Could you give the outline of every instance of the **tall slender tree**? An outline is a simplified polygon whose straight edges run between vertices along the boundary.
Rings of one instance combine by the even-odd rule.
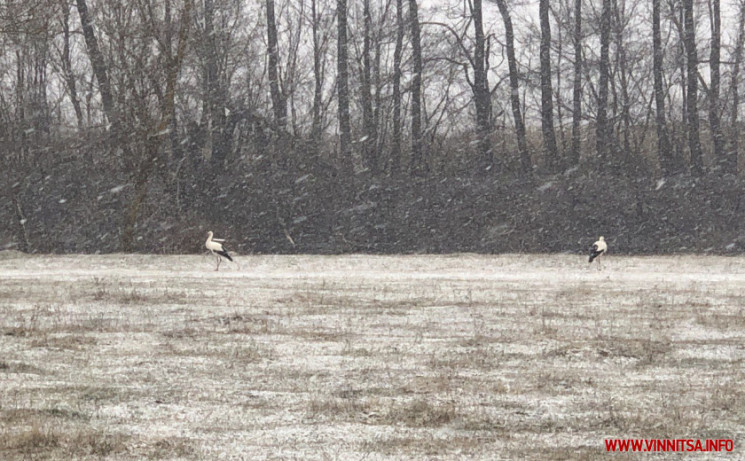
[[[267,71],[269,79],[269,83],[274,117],[274,122],[278,130],[283,130],[286,124],[287,114],[287,101],[282,89],[282,84],[280,80],[279,63],[279,49],[274,0],[266,0],[268,60],[268,67]]]
[[[601,167],[609,160],[610,141],[611,133],[607,114],[610,72],[610,48],[611,26],[611,0],[603,0],[602,5],[600,29],[600,50],[599,73],[596,124],[596,147],[598,160]]]
[[[677,167],[674,161],[674,155],[669,137],[665,111],[665,91],[663,87],[663,61],[664,53],[661,40],[661,0],[653,0],[652,28],[653,30],[653,71],[655,106],[655,113],[657,140],[657,154],[659,159],[661,170],[663,175],[667,176],[678,172]]]
[[[491,118],[492,114],[491,105],[491,94],[488,81],[488,57],[486,39],[484,31],[482,0],[472,0],[471,5],[471,12],[474,28],[473,77],[472,86],[476,111],[478,158],[478,172],[484,173],[492,169],[494,161],[492,153],[490,137],[491,133]]]
[[[324,69],[324,48],[327,35],[322,35],[321,26],[321,18],[318,9],[318,0],[311,0],[311,24],[313,47],[313,98],[312,115],[311,146],[314,156],[319,153],[320,146],[323,130],[322,111],[323,101]]]
[[[551,57],[550,53],[551,47],[550,12],[549,0],[539,0],[539,13],[541,34],[540,55],[541,99],[541,123],[543,139],[543,147],[547,168],[551,171],[555,171],[557,167],[558,153],[553,118],[553,97],[551,63]]]
[[[388,22],[389,11],[392,4],[392,0],[386,0],[383,8],[379,10],[379,18],[376,30],[375,30],[373,47],[374,51],[372,79],[375,90],[373,114],[373,123],[375,143],[375,173],[379,174],[384,171],[385,161],[383,157],[383,143],[385,136],[385,131],[383,119],[384,109],[384,93],[385,89],[388,84],[384,75],[385,69],[383,68],[384,40],[389,23]]]
[[[612,0],[613,18],[611,22],[614,34],[614,45],[615,49],[614,60],[614,77],[613,87],[616,110],[614,117],[620,120],[614,140],[618,140],[622,147],[622,152],[617,153],[624,158],[630,167],[632,163],[632,148],[631,141],[633,124],[630,111],[629,69],[630,63],[627,57],[624,29],[626,25],[618,0]]]
[[[99,46],[95,30],[93,24],[93,20],[89,12],[86,0],[76,0],[77,7],[80,17],[84,36],[92,69],[98,83],[104,111],[112,127],[118,126],[119,120],[115,113],[114,100],[111,83],[109,77],[109,69],[103,54]]]
[[[711,41],[709,65],[710,72],[709,97],[709,122],[713,140],[714,154],[717,165],[717,169],[721,173],[729,173],[725,168],[726,164],[725,141],[724,135],[721,124],[721,110],[720,91],[721,75],[720,71],[721,57],[721,13],[720,0],[712,0],[711,7]]]
[[[220,58],[224,55],[224,51],[218,48],[218,36],[219,32],[215,27],[215,5],[214,0],[204,0],[203,5],[204,36],[201,44],[204,62],[203,93],[203,102],[202,121],[207,134],[205,150],[211,161],[212,166],[215,172],[223,168],[227,154],[222,137],[225,120],[225,90],[220,79]]]
[[[337,0],[337,76],[338,110],[339,136],[342,171],[347,175],[351,175],[353,167],[352,157],[349,91],[348,52],[348,47],[347,24],[348,20],[347,11],[347,0]]]
[[[423,67],[419,17],[417,0],[409,0],[409,27],[411,35],[412,57],[414,67],[411,82],[411,138],[412,148],[410,166],[410,172],[414,175],[423,175],[426,171],[426,162],[423,156],[422,113],[421,107],[422,101],[422,79]]]
[[[77,88],[77,80],[73,71],[71,52],[70,6],[69,2],[65,0],[58,0],[62,15],[61,23],[62,27],[62,33],[63,47],[61,52],[60,61],[68,94],[75,113],[78,130],[82,130],[84,126],[84,116]]]
[[[375,123],[373,97],[372,86],[373,88],[373,78],[372,37],[373,32],[372,27],[372,15],[370,5],[370,0],[363,0],[363,39],[361,89],[363,116],[363,123],[364,135],[362,144],[363,146],[363,152],[367,166],[373,174],[377,174],[378,170],[377,145],[377,128]]]
[[[532,171],[532,164],[526,141],[526,129],[522,114],[520,102],[519,78],[515,53],[514,40],[514,32],[510,12],[505,0],[496,0],[505,28],[505,43],[508,62],[510,86],[510,98],[518,146],[518,151],[520,159],[521,171],[523,175],[529,175]]]
[[[698,102],[698,58],[697,51],[693,0],[683,0],[684,20],[684,45],[686,53],[687,91],[686,99],[687,113],[688,145],[690,154],[691,172],[694,176],[701,176],[704,172],[702,149],[700,138],[699,125]]]
[[[397,176],[401,171],[402,141],[402,99],[401,88],[403,44],[405,32],[405,25],[403,7],[403,0],[396,0],[396,36],[393,61],[393,71],[392,94],[393,101],[392,140],[392,149],[390,163],[390,170],[392,175]]]
[[[728,144],[725,154],[724,170],[736,175],[738,172],[738,166],[739,144],[738,138],[739,134],[739,123],[738,119],[740,95],[739,90],[739,81],[745,45],[745,1],[741,0],[739,5],[738,18],[738,32],[734,52],[734,58],[730,84],[730,95],[731,99],[729,127]]]
[[[583,64],[582,45],[583,40],[582,29],[582,0],[574,0],[574,11],[573,15],[574,25],[572,37],[573,37],[574,53],[572,103],[572,136],[571,147],[569,157],[569,165],[574,166],[578,165],[580,160],[581,138],[582,102],[582,68]]]

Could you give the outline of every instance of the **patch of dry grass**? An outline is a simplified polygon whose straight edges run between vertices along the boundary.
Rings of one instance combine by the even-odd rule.
[[[71,459],[88,457],[95,458],[106,458],[127,452],[127,443],[131,438],[121,434],[112,434],[107,432],[65,428],[46,422],[40,422],[35,420],[26,428],[13,432],[5,431],[0,433],[0,446],[5,459]]]
[[[38,367],[27,363],[17,362],[0,361],[0,373],[27,374],[35,374],[40,375],[44,374],[44,370]]]
[[[481,452],[479,447],[489,446],[494,443],[494,438],[490,436],[462,435],[455,435],[448,437],[441,437],[425,434],[426,435],[392,436],[379,437],[372,441],[366,441],[361,444],[362,452],[392,457],[399,457],[421,459],[459,458],[479,456]],[[494,448],[491,452],[490,458],[498,457],[501,450]]]

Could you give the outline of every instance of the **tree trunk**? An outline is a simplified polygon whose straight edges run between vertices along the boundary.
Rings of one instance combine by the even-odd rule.
[[[518,151],[520,159],[521,171],[522,175],[530,175],[532,172],[532,167],[530,155],[528,151],[526,139],[526,130],[521,111],[519,92],[519,78],[516,59],[515,55],[513,27],[509,10],[506,4],[505,0],[497,0],[497,4],[504,23],[506,47],[509,71],[509,78],[511,91],[510,96],[512,110],[518,146]]]
[[[353,168],[351,142],[351,130],[348,81],[349,83],[348,66],[347,12],[347,0],[337,0],[337,68],[338,112],[338,117],[340,137],[340,152],[342,169],[345,175],[351,176]]]
[[[598,93],[597,109],[596,132],[596,143],[597,155],[601,170],[605,168],[605,164],[609,159],[610,135],[610,129],[607,116],[608,105],[609,71],[609,56],[611,24],[611,0],[603,0],[602,4],[601,23],[601,33]]]
[[[579,165],[581,144],[582,90],[582,65],[583,61],[582,54],[582,0],[574,0],[574,28],[573,32],[574,52],[574,65],[572,125],[572,137],[571,148],[569,158],[569,165],[574,166]]]
[[[686,52],[687,88],[687,106],[688,140],[691,162],[691,173],[695,176],[703,176],[704,170],[699,128],[698,99],[698,74],[697,69],[698,63],[693,6],[693,0],[683,0],[684,14],[684,44]]]
[[[92,20],[89,13],[86,0],[76,0],[77,7],[80,17],[84,36],[92,68],[98,82],[100,92],[105,114],[114,128],[118,123],[118,119],[115,114],[114,101],[110,81],[108,76],[109,70],[102,53],[99,47]]]
[[[323,52],[321,42],[319,35],[319,25],[320,19],[317,10],[317,0],[311,0],[313,52],[313,65],[314,87],[312,114],[312,125],[311,142],[313,154],[317,156],[319,152],[323,130],[322,124],[323,84],[324,83],[323,70]]]
[[[372,60],[371,55],[372,49],[371,45],[372,41],[372,18],[370,8],[370,0],[363,0],[363,39],[361,89],[363,116],[363,122],[364,136],[362,144],[365,161],[372,174],[377,174],[378,168],[378,161],[376,149],[377,143],[377,130],[375,124],[373,108],[372,81]]]
[[[426,163],[423,157],[423,144],[421,122],[421,97],[422,75],[423,70],[422,55],[420,36],[420,29],[417,0],[409,0],[409,24],[411,33],[412,51],[412,56],[414,67],[411,84],[411,125],[412,149],[410,169],[412,175],[423,175],[426,171]]]
[[[375,52],[373,64],[373,83],[375,90],[373,116],[373,122],[375,138],[375,153],[376,163],[375,174],[384,173],[385,167],[385,160],[383,157],[383,143],[385,136],[385,128],[381,123],[381,119],[383,112],[383,95],[384,89],[388,82],[384,82],[382,73],[383,69],[382,64],[384,39],[386,33],[388,10],[392,2],[387,1],[384,9],[381,13],[380,18],[374,39],[374,48]]]
[[[678,172],[679,165],[676,165],[672,148],[669,137],[665,113],[665,92],[663,86],[663,52],[661,40],[661,0],[653,0],[653,57],[654,94],[655,98],[657,145],[658,156],[663,176],[668,176]]]
[[[266,0],[267,17],[268,61],[268,72],[269,82],[275,125],[279,131],[285,128],[287,116],[287,103],[282,91],[279,73],[278,39],[274,6],[274,0]]]
[[[61,63],[65,82],[69,93],[70,101],[73,106],[77,122],[78,130],[82,131],[84,127],[84,116],[77,90],[76,81],[72,68],[70,48],[70,43],[71,33],[69,24],[70,16],[69,3],[64,0],[60,0],[60,5],[62,13],[63,51],[62,49]]]
[[[713,140],[714,152],[714,157],[717,164],[716,168],[720,174],[729,173],[726,169],[725,139],[721,124],[720,82],[721,31],[720,0],[713,0],[711,7],[711,40],[710,61],[709,65],[710,71],[709,102],[709,122]]]
[[[556,140],[553,121],[553,98],[550,49],[551,43],[551,39],[549,9],[549,0],[540,0],[539,5],[540,26],[541,30],[540,59],[541,89],[541,123],[543,139],[544,151],[547,169],[552,172],[556,171],[558,156]]]
[[[220,80],[220,60],[225,51],[220,49],[217,45],[217,36],[219,32],[214,28],[215,14],[215,5],[213,0],[204,0],[204,34],[205,74],[204,113],[208,135],[208,143],[213,171],[213,175],[224,168],[228,152],[228,147],[225,142],[224,129],[226,121],[225,108],[225,91]]]
[[[401,66],[405,25],[403,13],[403,0],[396,0],[396,38],[394,51],[393,72],[393,87],[392,91],[393,105],[393,123],[391,162],[390,170],[392,175],[397,177],[401,172],[402,140],[402,118],[401,107],[402,103],[401,88],[401,81],[402,71]]]
[[[173,37],[172,4],[172,0],[165,0],[164,5],[164,47],[169,60],[173,59]],[[171,154],[171,161],[174,157],[180,160],[183,156],[183,147],[181,143],[181,137],[178,128],[178,118],[172,115],[169,130],[168,149]]]
[[[724,170],[732,174],[737,175],[738,171],[739,143],[738,139],[739,133],[738,121],[739,103],[739,78],[745,45],[745,1],[740,3],[738,22],[738,35],[734,53],[734,60],[730,86],[731,102],[729,145],[725,154],[725,159]]]
[[[482,0],[473,0],[471,13],[473,18],[475,39],[473,61],[473,90],[476,113],[477,143],[478,150],[477,173],[482,174],[492,170],[494,164],[490,140],[491,128],[491,96],[488,82],[487,71],[486,39],[484,34]]]
[[[626,56],[626,51],[625,44],[623,39],[624,23],[618,4],[617,0],[613,0],[613,9],[615,17],[613,24],[615,35],[615,45],[616,51],[615,58],[618,77],[616,80],[620,87],[620,93],[617,97],[621,105],[620,112],[621,125],[618,136],[613,139],[622,139],[623,145],[623,150],[622,154],[626,162],[627,168],[633,166],[634,162],[630,139],[632,135],[632,123],[630,111],[628,72],[628,62]]]

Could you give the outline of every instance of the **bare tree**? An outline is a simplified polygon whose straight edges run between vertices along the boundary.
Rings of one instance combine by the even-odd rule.
[[[204,87],[202,121],[207,133],[207,142],[205,149],[214,169],[218,171],[223,168],[227,154],[222,135],[225,122],[225,91],[220,78],[220,62],[224,52],[218,45],[218,36],[221,32],[215,28],[215,5],[214,0],[204,0],[203,9],[204,30],[201,44],[204,63],[204,77],[203,81]]]
[[[531,174],[532,170],[532,164],[526,141],[526,129],[521,110],[520,99],[519,76],[517,66],[517,61],[515,55],[514,38],[514,34],[511,16],[505,0],[496,0],[505,28],[505,44],[507,55],[509,72],[510,88],[510,99],[518,146],[518,150],[522,174],[527,175]]]
[[[65,0],[59,0],[59,5],[62,15],[61,23],[62,27],[62,49],[60,57],[60,62],[68,94],[76,116],[78,130],[82,130],[84,126],[84,117],[80,100],[77,89],[77,81],[73,71],[72,61],[70,47],[71,38],[70,19],[70,4]]]
[[[573,16],[574,22],[573,34],[572,35],[574,47],[574,65],[572,107],[572,140],[569,158],[569,164],[572,166],[578,165],[580,159],[581,137],[582,99],[582,66],[583,62],[582,51],[582,0],[574,0],[574,12]]]
[[[128,207],[124,217],[121,239],[121,247],[124,252],[131,252],[134,248],[135,227],[139,213],[147,195],[148,187],[148,182],[152,173],[157,166],[162,145],[175,114],[175,97],[177,80],[185,57],[193,5],[191,0],[185,0],[179,20],[178,40],[175,52],[168,47],[166,43],[157,39],[157,31],[151,29],[150,33],[155,42],[159,44],[160,52],[163,57],[162,70],[165,88],[160,88],[156,85],[153,89],[159,98],[159,113],[152,117],[143,106],[147,103],[143,100],[137,102],[140,107],[138,111],[142,118],[143,152],[132,173],[134,181],[134,196]],[[151,19],[143,22],[155,22]],[[146,8],[141,8],[141,13]],[[151,9],[150,13],[155,14]]]
[[[102,52],[99,47],[97,37],[93,25],[93,21],[89,12],[86,0],[76,0],[77,7],[80,17],[84,36],[92,68],[98,84],[104,111],[111,124],[113,129],[117,130],[119,121],[115,113],[114,102],[111,85],[109,78],[109,69]]]
[[[162,145],[175,112],[176,83],[185,54],[192,7],[192,0],[184,0],[179,22],[178,43],[174,54],[167,40],[163,40],[155,25],[154,10],[141,4],[136,4],[137,15],[130,15],[133,19],[139,16],[143,35],[130,42],[120,41],[116,52],[120,71],[117,75],[131,97],[123,92],[119,98],[122,102],[122,107],[116,107],[113,89],[109,75],[109,66],[99,46],[91,15],[84,0],[76,0],[84,31],[88,52],[94,72],[98,81],[104,110],[114,133],[115,147],[124,151],[124,167],[133,184],[133,195],[126,207],[123,218],[120,239],[120,248],[124,251],[133,251],[135,227],[141,207],[146,198],[150,176],[158,164]],[[143,43],[154,43],[158,48],[157,59],[146,62],[145,56],[150,54],[150,49]],[[122,135],[122,123],[125,107],[130,113],[128,117],[129,131],[126,137]],[[151,95],[158,97],[158,115],[154,117],[149,102]],[[124,33],[124,24],[118,24],[118,33]],[[154,74],[162,75],[163,88],[160,80]]]
[[[714,153],[714,157],[717,164],[717,169],[722,173],[730,173],[724,168],[725,158],[725,139],[721,124],[720,82],[721,82],[720,66],[721,58],[721,15],[720,0],[712,0],[710,5],[711,17],[711,42],[709,66],[710,71],[709,98],[709,120],[713,141]]]
[[[562,86],[562,81],[564,69],[562,63],[565,58],[564,51],[564,27],[561,26],[566,22],[566,17],[561,9],[553,6],[549,8],[551,15],[551,19],[558,26],[552,29],[552,34],[551,45],[556,61],[552,65],[552,88],[557,89],[552,92],[554,100],[555,124],[555,132],[558,137],[557,142],[557,148],[556,171],[558,171],[566,165],[566,160],[563,158],[568,150],[566,140],[563,115],[566,105],[563,100],[565,96]]]
[[[373,32],[372,27],[372,15],[370,7],[370,0],[363,0],[363,40],[362,61],[361,84],[361,91],[363,114],[363,125],[364,135],[362,144],[363,146],[363,152],[367,166],[373,174],[377,174],[378,170],[378,160],[377,149],[378,137],[374,114],[372,89],[373,85],[372,77],[373,79],[372,36]]]
[[[613,81],[614,97],[616,109],[613,117],[620,120],[617,133],[613,138],[622,142],[622,152],[618,153],[625,159],[627,166],[632,166],[632,154],[631,137],[633,136],[630,109],[631,104],[630,99],[629,83],[630,64],[627,59],[626,49],[627,45],[624,39],[624,30],[626,22],[617,0],[613,0],[613,19],[611,23],[614,33],[615,40],[614,41],[616,52],[614,56],[615,68],[613,72],[617,77]]]
[[[550,54],[551,46],[550,15],[549,0],[540,0],[539,5],[539,12],[541,28],[540,63],[541,89],[541,122],[543,138],[544,151],[547,167],[549,171],[553,171],[557,168],[558,154],[553,119],[553,98],[551,64],[551,58]]]
[[[669,137],[665,113],[665,91],[663,87],[663,49],[661,39],[661,9],[660,0],[653,0],[653,13],[652,17],[653,39],[653,68],[654,82],[655,112],[657,139],[657,152],[661,168],[663,175],[670,175],[677,172],[677,168],[674,160],[674,155]]]
[[[373,121],[375,144],[375,158],[374,173],[379,174],[383,172],[385,168],[385,161],[382,156],[384,143],[386,138],[386,122],[382,116],[385,112],[384,103],[384,93],[388,82],[384,75],[387,73],[383,66],[384,52],[386,55],[388,50],[384,51],[384,47],[387,47],[388,18],[392,3],[392,0],[386,0],[383,6],[379,8],[378,21],[374,36],[374,52],[372,78],[375,91],[373,113]]]
[[[337,0],[337,80],[338,102],[338,117],[340,137],[340,150],[342,169],[346,175],[352,175],[352,169],[351,127],[349,101],[348,45],[347,30],[347,0]]]
[[[405,24],[403,10],[403,0],[396,0],[396,36],[393,61],[393,80],[392,84],[393,112],[393,124],[391,162],[390,171],[393,176],[397,176],[401,171],[402,141],[402,115],[401,111],[402,101],[401,89],[402,63],[403,44],[405,32]]]
[[[305,98],[298,98],[298,90],[302,80],[304,80],[304,69],[300,69],[301,57],[305,53],[300,49],[304,41],[305,13],[306,0],[298,0],[291,3],[294,14],[287,14],[286,24],[287,32],[287,49],[285,53],[287,63],[279,74],[280,92],[285,101],[285,105],[288,105],[289,115],[291,121],[292,133],[296,138],[301,136],[301,130],[297,106],[305,103]],[[279,148],[283,151],[287,151],[288,147],[283,145],[289,140],[288,134],[284,129],[278,134],[282,147]]]
[[[492,89],[489,84],[488,77],[490,66],[490,37],[485,33],[483,19],[483,10],[481,0],[468,2],[469,15],[461,32],[451,25],[443,22],[429,21],[424,24],[437,26],[443,28],[454,41],[451,45],[458,49],[465,61],[460,60],[457,56],[447,56],[442,58],[457,67],[463,69],[466,82],[471,90],[472,96],[471,100],[475,109],[476,157],[472,163],[475,174],[493,174],[501,169],[501,160],[499,165],[495,165],[495,160],[490,139],[494,125],[491,96],[496,87]],[[474,30],[473,37],[469,39],[468,32],[472,22]],[[474,44],[469,47],[469,42]]]
[[[699,130],[698,97],[698,62],[693,4],[693,0],[683,0],[684,18],[684,43],[686,54],[687,86],[686,104],[687,108],[688,138],[688,145],[690,153],[691,165],[691,173],[695,176],[701,176],[704,172],[703,158]]]
[[[282,92],[279,70],[279,56],[277,30],[276,20],[275,15],[274,0],[266,0],[268,59],[268,73],[270,90],[274,115],[274,122],[278,130],[284,129],[287,117],[287,103],[283,90]]]
[[[423,67],[422,60],[422,54],[417,0],[409,0],[409,26],[411,34],[412,56],[414,66],[411,84],[411,137],[412,149],[410,165],[410,172],[414,175],[420,175],[425,173],[426,169],[426,163],[423,157],[423,147],[421,106],[422,102],[421,92]]]
[[[600,50],[599,73],[596,124],[596,142],[597,156],[601,166],[608,161],[609,155],[610,142],[611,131],[607,115],[608,107],[608,93],[610,74],[610,55],[609,51],[610,47],[611,23],[611,0],[603,0],[602,7],[600,29]]]
[[[729,133],[729,137],[728,147],[725,153],[725,162],[723,167],[726,171],[736,175],[738,172],[738,165],[739,143],[738,139],[740,130],[738,120],[740,94],[738,88],[743,56],[743,51],[745,47],[745,1],[740,1],[738,15],[738,33],[734,51],[733,64],[730,86],[731,104],[730,108]]]
[[[476,109],[476,115],[479,159],[477,163],[480,172],[485,172],[491,169],[494,161],[489,137],[491,133],[491,94],[488,81],[488,55],[483,23],[483,12],[481,0],[473,0],[471,4],[471,11],[474,27],[474,35],[475,39],[473,57],[473,78],[472,87],[474,95],[474,102]]]
[[[325,78],[324,52],[329,35],[326,31],[321,30],[323,25],[318,7],[318,0],[311,0],[311,23],[313,46],[313,80],[314,84],[313,93],[312,119],[311,142],[313,153],[318,155],[323,131],[323,89]]]

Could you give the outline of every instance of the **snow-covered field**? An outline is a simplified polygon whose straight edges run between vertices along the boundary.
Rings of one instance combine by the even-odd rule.
[[[338,256],[244,256],[214,272],[208,257],[136,255],[5,257],[0,254],[0,459],[437,459],[596,459],[605,453],[605,438],[734,439],[735,453],[718,453],[722,459],[742,458],[745,449],[745,258],[701,257],[606,257],[604,271],[588,268],[585,257],[568,255]],[[657,453],[654,458],[680,459],[681,454]],[[695,459],[716,459],[711,453],[694,455]]]

